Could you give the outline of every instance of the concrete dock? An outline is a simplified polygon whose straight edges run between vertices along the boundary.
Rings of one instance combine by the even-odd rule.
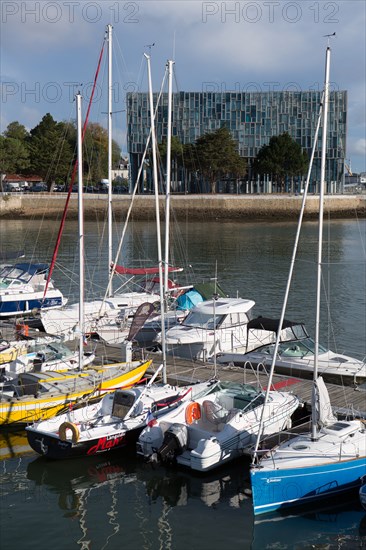
[[[282,221],[298,219],[303,196],[292,194],[262,194],[245,194],[237,195],[227,194],[203,195],[195,194],[171,196],[171,206],[175,219],[183,221],[205,220],[267,221]],[[0,196],[0,219],[60,219],[66,200],[66,193],[54,193],[18,194],[14,193]],[[366,194],[346,194],[342,195],[326,195],[324,201],[324,213],[331,218],[354,218],[356,213],[359,217],[366,217]],[[108,203],[106,194],[84,194],[84,215],[86,220],[106,219]],[[155,219],[155,197],[151,195],[136,195],[131,213],[131,219],[147,221]],[[131,203],[131,197],[127,195],[113,195],[113,215],[116,220],[124,220]],[[304,218],[309,219],[317,219],[319,207],[319,197],[315,195],[308,195]],[[68,209],[68,219],[77,219],[78,213],[77,193],[72,193]],[[165,195],[159,197],[161,216],[164,217]]]

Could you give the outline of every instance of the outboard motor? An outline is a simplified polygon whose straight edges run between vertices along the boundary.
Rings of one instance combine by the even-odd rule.
[[[161,446],[157,451],[157,455],[160,459],[162,461],[172,462],[176,456],[180,454],[186,449],[188,440],[188,432],[187,428],[184,424],[180,424],[176,423],[171,425],[165,433],[163,442]]]

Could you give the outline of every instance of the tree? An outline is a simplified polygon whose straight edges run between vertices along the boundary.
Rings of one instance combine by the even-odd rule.
[[[217,181],[223,177],[232,175],[236,177],[243,177],[246,171],[246,161],[241,157],[237,151],[237,145],[228,129],[224,127],[214,132],[205,134],[197,139],[195,146],[195,156],[198,168],[203,177],[209,181],[212,193],[216,192]]]
[[[70,170],[73,157],[73,146],[67,138],[70,130],[68,125],[63,122],[59,123],[54,120],[51,114],[47,113],[36,127],[31,130],[30,134],[29,145],[31,157],[30,171],[42,177],[49,185],[54,181],[57,183],[66,182]]]
[[[4,174],[22,172],[26,170],[30,165],[28,144],[26,140],[29,135],[25,127],[15,120],[9,124],[4,132],[3,136],[0,136],[0,172]]]
[[[18,139],[0,136],[0,173],[5,174],[23,172],[30,166],[29,151],[26,143]]]
[[[292,177],[305,174],[308,166],[309,160],[306,152],[302,150],[300,145],[286,132],[278,136],[274,136],[270,139],[269,144],[262,147],[259,152],[253,164],[253,169],[256,174],[270,174],[280,182],[282,188],[285,181],[286,177]]]
[[[107,177],[108,173],[108,132],[98,123],[89,123],[86,132],[84,140],[84,166],[86,177],[88,180],[94,184]],[[121,157],[121,150],[117,143],[112,139],[112,166],[119,165]]]
[[[15,139],[19,140],[23,142],[29,137],[29,133],[25,127],[25,126],[21,124],[17,121],[13,121],[8,125],[6,131],[5,129],[4,136],[7,138]]]

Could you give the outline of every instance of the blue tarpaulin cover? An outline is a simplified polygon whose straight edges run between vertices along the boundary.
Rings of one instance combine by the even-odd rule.
[[[199,292],[194,289],[191,289],[184,294],[178,297],[177,300],[177,309],[180,310],[186,310],[190,309],[199,303],[204,301],[202,296]]]

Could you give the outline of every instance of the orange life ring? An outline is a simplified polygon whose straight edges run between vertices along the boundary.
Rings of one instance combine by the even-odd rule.
[[[187,424],[191,424],[195,421],[200,419],[201,417],[201,408],[199,403],[195,402],[190,402],[186,408],[185,415],[185,419]]]
[[[74,423],[67,421],[61,424],[59,428],[59,436],[62,441],[68,441],[67,434],[66,435],[67,430],[71,430],[72,434],[72,443],[77,443],[79,439],[80,433],[78,428]]]

